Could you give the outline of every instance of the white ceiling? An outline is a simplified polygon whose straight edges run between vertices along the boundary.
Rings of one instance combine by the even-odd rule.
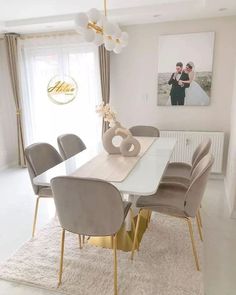
[[[86,11],[93,7],[103,10],[103,0],[13,0],[0,0],[0,33],[7,32],[27,33],[60,30],[74,29],[74,24],[73,20],[76,13]],[[159,22],[194,19],[213,17],[217,17],[229,15],[236,15],[236,0],[107,0],[108,14],[109,19],[124,25]]]

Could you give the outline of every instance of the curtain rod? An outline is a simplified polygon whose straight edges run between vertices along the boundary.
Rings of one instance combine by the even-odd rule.
[[[56,36],[54,37],[59,36],[63,36],[74,35],[78,35],[80,34],[74,31],[60,31],[62,32],[58,31],[54,31],[56,32],[37,33],[33,34],[34,33],[30,34],[24,34],[20,35],[20,39],[25,40],[25,39],[38,38],[51,37]]]

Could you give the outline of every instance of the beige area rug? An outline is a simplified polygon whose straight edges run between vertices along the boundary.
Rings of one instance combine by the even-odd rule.
[[[59,261],[61,229],[56,220],[54,220],[37,234],[35,238],[27,242],[9,259],[5,263],[0,265],[0,278],[7,280],[19,282],[61,292],[66,294],[81,295],[113,295],[113,252],[109,249],[103,249],[86,244],[82,250],[79,249],[77,236],[66,232],[65,254],[63,278],[63,283],[59,289],[57,289],[57,280]],[[119,295],[204,295],[203,286],[202,273],[196,271],[187,226],[184,221],[177,219],[157,214],[153,214],[150,226],[146,232],[140,246],[140,251],[135,255],[133,263],[131,261],[129,252],[118,251],[118,273]],[[202,246],[197,234],[196,225],[195,228],[195,233],[198,251],[202,262],[201,256]]]

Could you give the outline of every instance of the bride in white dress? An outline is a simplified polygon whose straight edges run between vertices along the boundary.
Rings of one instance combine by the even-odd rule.
[[[194,65],[192,62],[188,62],[184,70],[189,76],[189,81],[179,81],[180,85],[182,83],[188,83],[190,84],[189,88],[186,88],[185,91],[185,105],[188,106],[201,106],[208,105],[209,103],[209,97],[205,91],[202,88],[195,80],[194,82],[195,74],[194,69]]]

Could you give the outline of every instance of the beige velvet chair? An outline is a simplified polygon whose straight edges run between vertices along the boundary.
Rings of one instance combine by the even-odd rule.
[[[208,154],[203,158],[202,158],[193,171],[191,178],[191,183],[188,188],[180,183],[164,183],[160,185],[155,195],[147,196],[142,196],[137,200],[136,205],[140,210],[138,215],[133,244],[131,259],[133,259],[135,246],[137,242],[137,237],[140,220],[140,213],[142,209],[146,209],[179,218],[181,218],[188,223],[189,230],[192,246],[194,256],[197,270],[200,270],[196,248],[194,238],[191,219],[196,217],[201,201],[203,197],[206,186],[208,179],[209,174],[214,161],[212,154]],[[200,236],[201,234],[201,227],[197,218],[197,223]]]
[[[61,154],[63,159],[65,160],[77,154],[86,149],[86,147],[84,143],[77,135],[73,134],[66,134],[59,136],[57,139],[59,150]]]
[[[48,187],[38,186],[33,183],[33,178],[34,178],[49,169],[55,166],[63,161],[60,155],[54,147],[47,143],[36,143],[26,147],[25,152],[26,162],[32,185],[34,191],[37,196],[34,218],[32,234],[32,237],[34,237],[37,217],[39,202],[40,198],[52,198],[52,190]]]
[[[196,149],[192,157],[192,165],[191,165],[184,163],[179,162],[171,163],[169,164],[164,176],[162,179],[161,183],[180,183],[186,186],[187,187],[189,187],[190,183],[191,175],[193,170],[202,158],[208,153],[209,153],[211,146],[211,141],[212,140],[208,139],[204,141],[196,148]],[[199,221],[200,226],[203,227],[201,215],[200,210],[198,210],[197,217]],[[201,235],[201,240],[203,240],[202,237]]]
[[[65,176],[53,178],[51,184],[58,216],[62,229],[61,253],[59,277],[58,287],[62,282],[65,230],[76,234],[88,236],[111,236],[113,244],[114,256],[114,294],[118,295],[117,278],[117,233],[120,229],[130,208],[131,203],[127,202],[123,202],[119,191],[111,184],[102,180],[80,178]]]
[[[139,125],[141,126],[134,126],[130,128],[129,129],[132,135],[134,136],[151,137],[158,137],[160,136],[160,132],[159,131],[156,127],[150,126],[145,126]]]
[[[183,184],[188,186],[189,185],[192,172],[196,166],[203,157],[209,153],[211,146],[211,141],[210,139],[206,139],[199,145],[198,146],[194,152],[192,158],[191,165],[188,164],[183,162],[177,162],[169,163],[162,179],[162,182],[179,182]]]

